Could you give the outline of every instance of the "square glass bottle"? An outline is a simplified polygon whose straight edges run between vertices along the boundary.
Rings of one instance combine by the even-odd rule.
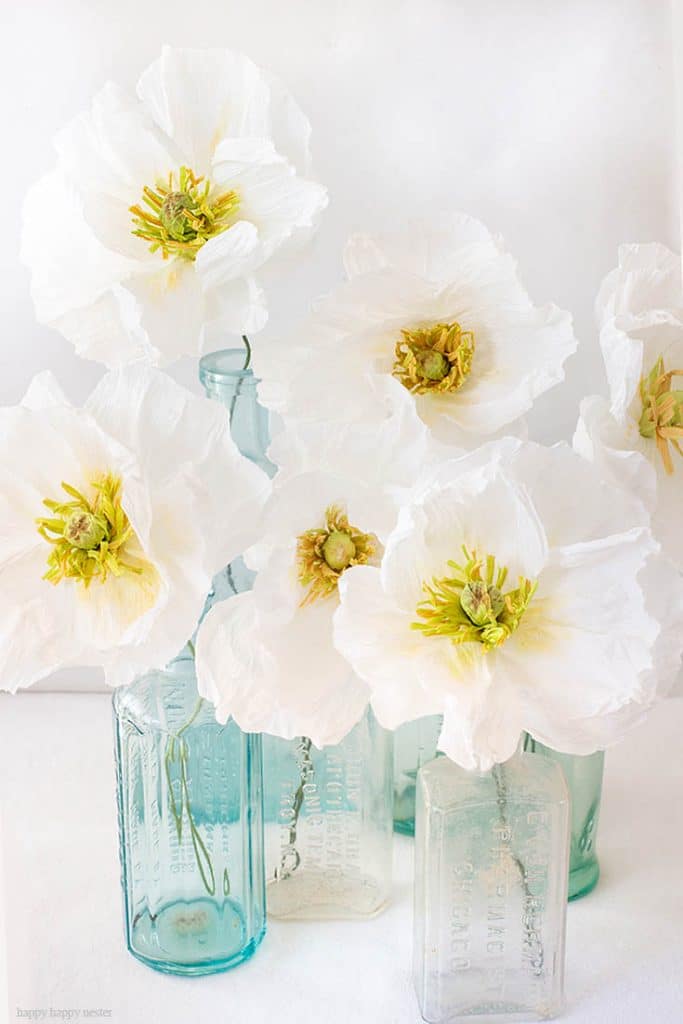
[[[467,772],[443,756],[420,769],[417,795],[413,979],[422,1016],[430,1024],[471,1020],[494,1022],[542,1020],[554,1017],[562,1007],[569,837],[569,796],[560,766],[539,754],[520,753],[487,772]]]
[[[268,913],[273,917],[291,919],[362,918],[378,914],[390,900],[392,875],[392,734],[382,728],[369,710],[340,744],[317,749],[305,736],[291,741],[264,735],[265,845]]]

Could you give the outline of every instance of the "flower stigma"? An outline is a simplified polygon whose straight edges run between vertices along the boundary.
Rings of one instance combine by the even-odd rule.
[[[374,535],[365,533],[349,523],[348,518],[339,506],[333,505],[326,508],[323,526],[304,531],[297,539],[296,559],[297,577],[300,584],[308,589],[301,603],[302,608],[320,598],[327,598],[336,592],[340,576],[351,566],[367,564],[377,552],[378,542]]]
[[[537,589],[537,582],[520,575],[517,588],[504,592],[503,588],[508,574],[506,567],[497,568],[494,556],[488,555],[483,560],[463,545],[464,563],[447,562],[454,572],[452,577],[434,578],[430,584],[422,583],[426,597],[415,609],[420,620],[412,623],[412,627],[428,636],[447,637],[455,644],[474,642],[482,643],[485,653],[499,646],[507,640],[517,628]]]
[[[463,330],[457,322],[447,323],[438,323],[430,327],[410,330],[402,328],[401,339],[396,343],[393,375],[411,392],[421,394],[432,392],[454,392],[462,386],[470,373],[475,348],[473,332]]]
[[[155,188],[143,187],[142,203],[129,207],[133,217],[133,234],[149,243],[150,253],[160,251],[164,259],[173,257],[193,261],[205,243],[231,227],[240,204],[239,196],[235,190],[212,194],[211,182],[183,165],[178,173],[170,172],[167,180],[158,182]]]
[[[668,475],[673,474],[674,468],[671,452],[672,447],[679,455],[683,455],[680,439],[683,438],[683,390],[676,390],[671,387],[674,376],[683,376],[683,370],[677,369],[665,372],[663,357],[660,355],[650,372],[640,380],[640,394],[643,408],[639,421],[639,431],[642,437],[656,440],[657,449]]]
[[[68,483],[62,482],[62,488],[70,500],[62,501],[44,499],[44,504],[52,515],[36,519],[38,532],[52,547],[47,562],[48,568],[43,578],[55,585],[66,579],[74,579],[81,582],[87,589],[95,579],[105,582],[110,574],[117,577],[127,574],[141,575],[150,564],[126,551],[126,546],[139,543],[121,503],[121,479],[108,473],[92,481],[94,496],[91,500]]]

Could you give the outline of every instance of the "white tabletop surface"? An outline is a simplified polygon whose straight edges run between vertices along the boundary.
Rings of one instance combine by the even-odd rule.
[[[394,904],[379,918],[366,922],[272,923],[255,959],[228,974],[199,979],[177,979],[153,973],[126,954],[122,937],[110,707],[104,694],[27,694],[0,697],[0,805],[9,986],[8,1021],[27,1020],[26,1011],[45,1011],[37,1020],[103,1020],[118,1024],[263,1024],[417,1024],[420,1020],[410,982],[412,843],[407,838],[395,840]],[[600,838],[602,878],[595,893],[568,908],[567,1008],[562,1018],[568,1024],[678,1024],[683,1016],[683,701],[675,700],[658,708],[644,725],[608,756]]]

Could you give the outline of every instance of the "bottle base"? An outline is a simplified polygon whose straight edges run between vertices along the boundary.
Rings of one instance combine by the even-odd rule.
[[[575,871],[571,871],[569,877],[569,901],[577,900],[591,893],[598,883],[600,876],[600,867],[597,858],[586,865],[583,865]]]
[[[473,997],[471,1001],[463,997],[461,981],[449,975],[443,977],[439,986],[434,978],[431,983],[432,991],[440,991],[439,1003],[430,1006],[428,1002],[419,1006],[422,1019],[427,1024],[465,1024],[469,1022],[476,1024],[509,1024],[513,1022],[524,1023],[554,1019],[560,1014],[564,1004],[556,1001],[530,1005],[521,998],[494,999],[487,1000],[480,997],[491,984],[491,973],[486,971],[472,971],[466,983],[471,987]],[[520,972],[508,971],[505,980],[505,986],[513,990],[523,988],[528,985],[528,978]],[[420,997],[416,987],[417,1000],[420,1005]]]
[[[246,926],[241,907],[229,899],[220,907],[211,899],[199,899],[192,901],[176,901],[163,907],[153,918],[148,912],[141,913],[135,919],[128,945],[130,954],[147,967],[162,973],[184,976],[202,976],[226,971],[249,959],[259,946],[265,932],[265,926],[258,936],[246,941]]]
[[[370,877],[348,878],[307,871],[303,871],[285,880],[268,882],[266,889],[267,911],[269,917],[284,920],[357,919],[365,919],[375,917],[385,909],[389,902],[389,894]]]

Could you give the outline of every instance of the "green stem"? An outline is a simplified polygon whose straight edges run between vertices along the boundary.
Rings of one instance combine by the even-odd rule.
[[[182,842],[184,814],[186,814],[190,832],[190,837],[198,869],[204,886],[209,895],[216,895],[215,875],[210,855],[197,827],[190,797],[187,765],[189,758],[189,747],[186,739],[182,738],[184,733],[192,726],[201,712],[204,702],[200,696],[191,715],[175,735],[171,736],[167,744],[165,758],[165,772],[169,795],[170,808],[175,824],[178,842]],[[179,761],[179,793],[176,799],[172,768]]]
[[[234,394],[231,401],[229,413],[230,425],[232,429],[237,400],[241,393],[242,377],[240,377],[237,382]],[[242,340],[245,346],[245,359],[243,371],[248,370],[251,360],[251,356],[252,352],[249,340],[246,335],[242,335]]]
[[[523,911],[523,927],[534,974],[539,977],[543,972],[544,966],[544,951],[541,937],[533,927],[529,910],[533,898],[528,881],[528,876],[526,866],[518,855],[510,848],[510,856],[518,871],[520,876],[525,905]],[[509,830],[509,824],[507,818],[507,790],[504,765],[498,764],[491,769],[496,788],[500,824],[502,828]]]
[[[282,850],[280,864],[276,869],[274,875],[275,880],[282,881],[288,878],[297,870],[301,863],[301,856],[296,847],[300,814],[305,798],[305,786],[314,775],[315,771],[311,755],[312,740],[307,737],[300,737],[298,743],[300,758],[300,778],[298,787],[294,795],[292,805],[292,818],[289,828],[288,842]]]
[[[242,335],[242,340],[245,346],[246,351],[244,367],[245,371],[250,365],[252,352],[250,343],[248,338],[246,335]]]

